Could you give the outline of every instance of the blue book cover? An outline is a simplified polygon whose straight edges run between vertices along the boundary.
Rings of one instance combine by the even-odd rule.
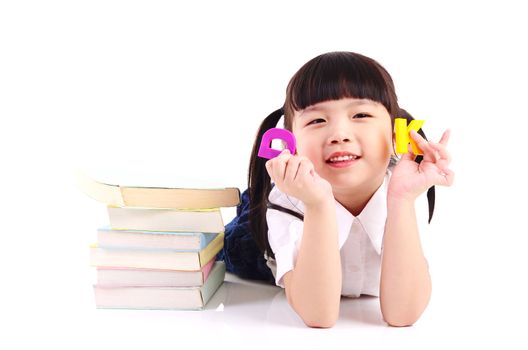
[[[162,231],[126,230],[114,230],[109,226],[105,226],[98,229],[97,234],[97,238],[98,246],[102,248],[115,248],[138,249],[146,250],[151,249],[166,249],[176,251],[201,251],[220,233],[184,232]]]

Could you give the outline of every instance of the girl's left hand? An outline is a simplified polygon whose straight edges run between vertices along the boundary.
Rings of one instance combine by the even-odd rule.
[[[423,152],[423,159],[420,164],[414,162],[415,157],[409,144],[409,152],[404,154],[393,170],[389,185],[388,196],[394,199],[408,199],[413,200],[433,185],[448,186],[452,185],[454,178],[454,172],[448,168],[452,158],[447,150],[447,143],[451,132],[447,129],[443,134],[439,143],[428,142],[414,130],[409,134]]]

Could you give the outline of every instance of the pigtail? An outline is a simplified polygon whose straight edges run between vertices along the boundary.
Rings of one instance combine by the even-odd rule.
[[[427,191],[428,206],[429,212],[429,216],[428,223],[430,223],[432,219],[434,211],[435,203],[435,186],[431,186]],[[399,117],[404,117],[407,121],[407,126],[414,118],[405,110],[400,108]],[[423,159],[423,155],[418,155],[415,160],[419,165]],[[422,128],[418,132],[423,138],[427,140],[427,138]]]
[[[284,109],[281,108],[268,115],[260,125],[251,155],[248,176],[249,200],[250,201],[249,210],[249,224],[251,232],[257,245],[262,252],[273,258],[274,256],[267,237],[268,232],[268,228],[266,220],[267,202],[269,194],[272,188],[271,179],[265,167],[267,160],[257,156],[263,134],[271,128],[275,127],[284,113]]]

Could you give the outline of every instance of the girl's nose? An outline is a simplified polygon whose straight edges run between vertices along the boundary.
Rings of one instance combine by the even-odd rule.
[[[348,132],[343,129],[345,128],[336,128],[330,135],[330,136],[329,140],[331,144],[335,144],[351,142],[352,138],[351,132],[349,130]]]
[[[355,138],[354,132],[355,132],[349,124],[347,118],[340,118],[335,121],[331,123],[329,130],[328,139],[329,144],[334,144],[347,143],[352,142]]]
[[[332,144],[337,144],[341,143],[350,142],[350,139],[346,137],[334,137],[331,141]]]

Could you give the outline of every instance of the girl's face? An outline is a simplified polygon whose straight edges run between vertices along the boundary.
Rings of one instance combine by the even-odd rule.
[[[352,188],[373,187],[368,185],[380,184],[386,172],[392,152],[392,129],[390,115],[382,104],[366,99],[344,98],[339,100],[333,100],[321,102],[294,113],[292,129],[296,138],[298,154],[309,158],[314,165],[316,172],[330,183],[334,190],[344,190]]]

